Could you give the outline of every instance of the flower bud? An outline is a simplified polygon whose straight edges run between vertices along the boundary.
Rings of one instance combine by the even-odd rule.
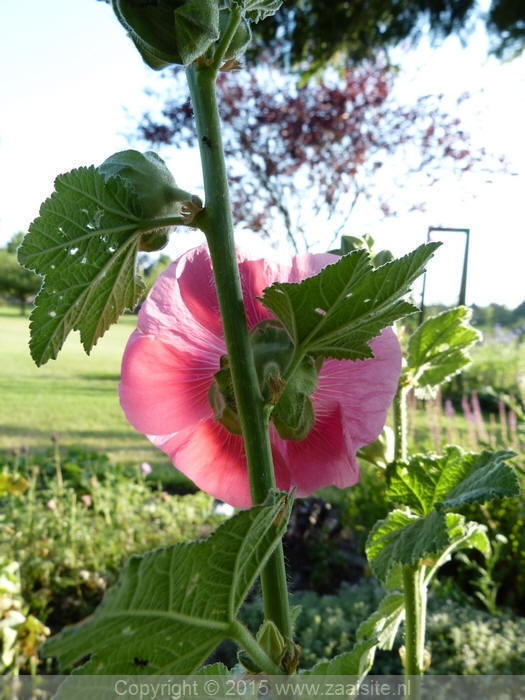
[[[153,152],[149,151],[143,154],[135,150],[127,150],[113,154],[98,167],[98,171],[105,177],[106,181],[113,177],[119,177],[131,185],[135,192],[141,208],[141,216],[145,219],[151,219],[164,216],[178,216],[181,209],[181,201],[190,196],[176,187],[175,179],[161,158]],[[167,243],[170,230],[165,227],[142,235],[138,250],[149,252],[162,249]]]
[[[158,0],[151,2],[132,0],[112,0],[113,9],[121,24],[125,27],[144,60],[151,68],[158,70],[173,64],[188,65],[203,54],[219,38],[219,17],[218,0]]]
[[[176,183],[171,173],[161,158],[153,152],[149,151],[143,154],[135,150],[128,150],[116,153],[109,157],[98,167],[98,171],[105,177],[106,181],[113,177],[120,177],[127,182],[135,189],[137,197],[142,207],[142,216],[147,219],[161,216],[176,215],[180,210],[180,204],[177,198]]]

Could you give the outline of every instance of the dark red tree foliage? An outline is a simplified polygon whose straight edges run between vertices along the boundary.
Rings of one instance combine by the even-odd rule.
[[[359,198],[375,196],[383,215],[393,214],[387,198],[374,190],[374,176],[389,159],[397,157],[400,163],[399,184],[403,184],[410,173],[423,172],[430,183],[435,182],[441,169],[468,171],[486,155],[481,149],[474,153],[457,117],[445,113],[440,106],[440,97],[423,96],[407,107],[393,102],[394,74],[378,61],[368,61],[339,75],[334,73],[320,82],[310,82],[299,88],[292,78],[268,66],[246,72],[223,72],[218,82],[219,103],[224,124],[224,145],[230,172],[232,205],[236,222],[273,240],[284,232],[297,251],[311,244],[312,222],[317,221],[316,235],[328,244],[338,236]],[[164,105],[160,120],[146,114],[139,126],[140,136],[151,144],[196,145],[196,139],[190,102],[180,89]],[[319,233],[319,220],[326,222]]]

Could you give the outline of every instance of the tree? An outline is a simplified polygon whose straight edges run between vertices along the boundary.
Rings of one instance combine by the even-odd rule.
[[[435,41],[455,32],[466,37],[476,18],[482,18],[492,41],[492,52],[500,58],[511,58],[522,52],[525,45],[525,3],[515,0],[492,0],[488,11],[482,13],[476,0],[354,0],[287,0],[277,14],[256,26],[256,53],[271,48],[280,56],[284,66],[293,66],[310,75],[322,69],[329,63],[355,64],[381,51],[396,46],[405,39],[416,39],[426,28]]]
[[[26,234],[24,231],[19,231],[11,237],[7,244],[6,249],[8,253],[15,255],[17,250]]]
[[[225,151],[229,162],[232,204],[236,221],[272,240],[284,234],[297,250],[309,247],[321,231],[325,247],[333,246],[358,200],[375,196],[384,215],[393,214],[390,203],[375,185],[378,171],[396,155],[398,185],[404,185],[411,174],[424,172],[430,185],[437,179],[441,167],[464,173],[486,157],[484,151],[473,153],[458,119],[443,112],[436,97],[424,96],[407,106],[395,104],[391,96],[395,73],[376,59],[317,83],[311,81],[298,88],[292,77],[266,66],[241,76],[233,72],[224,72],[218,82],[224,130]],[[140,136],[152,144],[196,145],[191,106],[185,95],[175,89],[174,97],[163,106],[161,121],[146,114],[139,127]],[[422,206],[414,201],[412,208]],[[388,182],[389,190],[396,183]]]
[[[19,264],[16,257],[15,252],[10,252],[8,243],[7,249],[0,249],[0,294],[4,294],[9,296],[13,296],[19,301],[21,312],[24,315],[27,302],[37,293],[40,287],[41,281],[40,277],[34,273],[22,268]]]

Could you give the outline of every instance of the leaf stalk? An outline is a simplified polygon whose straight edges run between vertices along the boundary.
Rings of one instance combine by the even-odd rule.
[[[272,675],[283,675],[282,669],[271,659],[263,648],[259,644],[249,631],[243,624],[237,620],[232,623],[230,635],[247,653],[255,664],[261,668],[266,673]]]

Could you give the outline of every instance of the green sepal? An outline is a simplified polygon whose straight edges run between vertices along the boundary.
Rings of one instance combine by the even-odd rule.
[[[357,453],[357,457],[368,462],[384,470],[394,458],[395,439],[393,431],[390,427],[385,426],[376,440],[358,449]]]
[[[151,68],[158,70],[173,64],[188,65],[204,54],[207,50],[219,37],[219,12],[217,0],[158,0],[153,3],[138,3],[133,0],[112,0],[113,9],[120,22],[128,32],[144,60]]]
[[[224,55],[222,60],[232,60],[238,58],[244,54],[252,38],[251,28],[249,22],[242,18],[240,23],[236,30]],[[221,37],[226,30],[231,20],[231,10],[227,8],[220,9],[219,20],[219,27]]]
[[[278,320],[269,319],[259,323],[251,330],[250,335],[259,383],[264,400],[273,407],[271,418],[279,434],[283,439],[300,441],[306,437],[313,426],[315,419],[314,410],[310,398],[316,389],[320,364],[316,364],[311,356],[306,355],[286,384],[282,378],[292,358],[293,346],[289,336]]]
[[[340,247],[329,251],[331,253],[340,256],[359,250],[364,250],[368,252],[375,268],[392,261],[394,257],[390,250],[384,249],[376,252],[374,238],[369,234],[365,234],[361,237],[346,235],[342,235]]]
[[[214,375],[214,379],[208,391],[208,401],[214,413],[214,419],[221,423],[230,433],[241,435],[242,431],[239,416],[237,412],[230,369],[229,367],[221,370]]]
[[[269,620],[265,620],[261,625],[256,635],[256,639],[260,646],[272,660],[276,665],[280,665],[286,653],[288,646],[283,636],[273,621]],[[259,673],[263,670],[251,659],[247,653],[241,650],[238,654],[238,658],[241,664],[249,671],[255,673]]]
[[[150,252],[162,250],[167,244],[169,240],[169,234],[161,230],[159,231],[155,231],[151,233],[143,234],[140,239],[138,250],[141,252]]]
[[[281,438],[285,440],[301,441],[308,435],[314,424],[315,420],[315,415],[312,403],[308,395],[294,391],[290,383],[286,388],[274,409],[271,416],[274,424]]]
[[[282,393],[285,385],[280,380],[293,355],[293,346],[288,334],[280,322],[274,319],[266,319],[253,327],[250,331],[250,338],[259,385],[264,399],[267,403],[275,404]]]

